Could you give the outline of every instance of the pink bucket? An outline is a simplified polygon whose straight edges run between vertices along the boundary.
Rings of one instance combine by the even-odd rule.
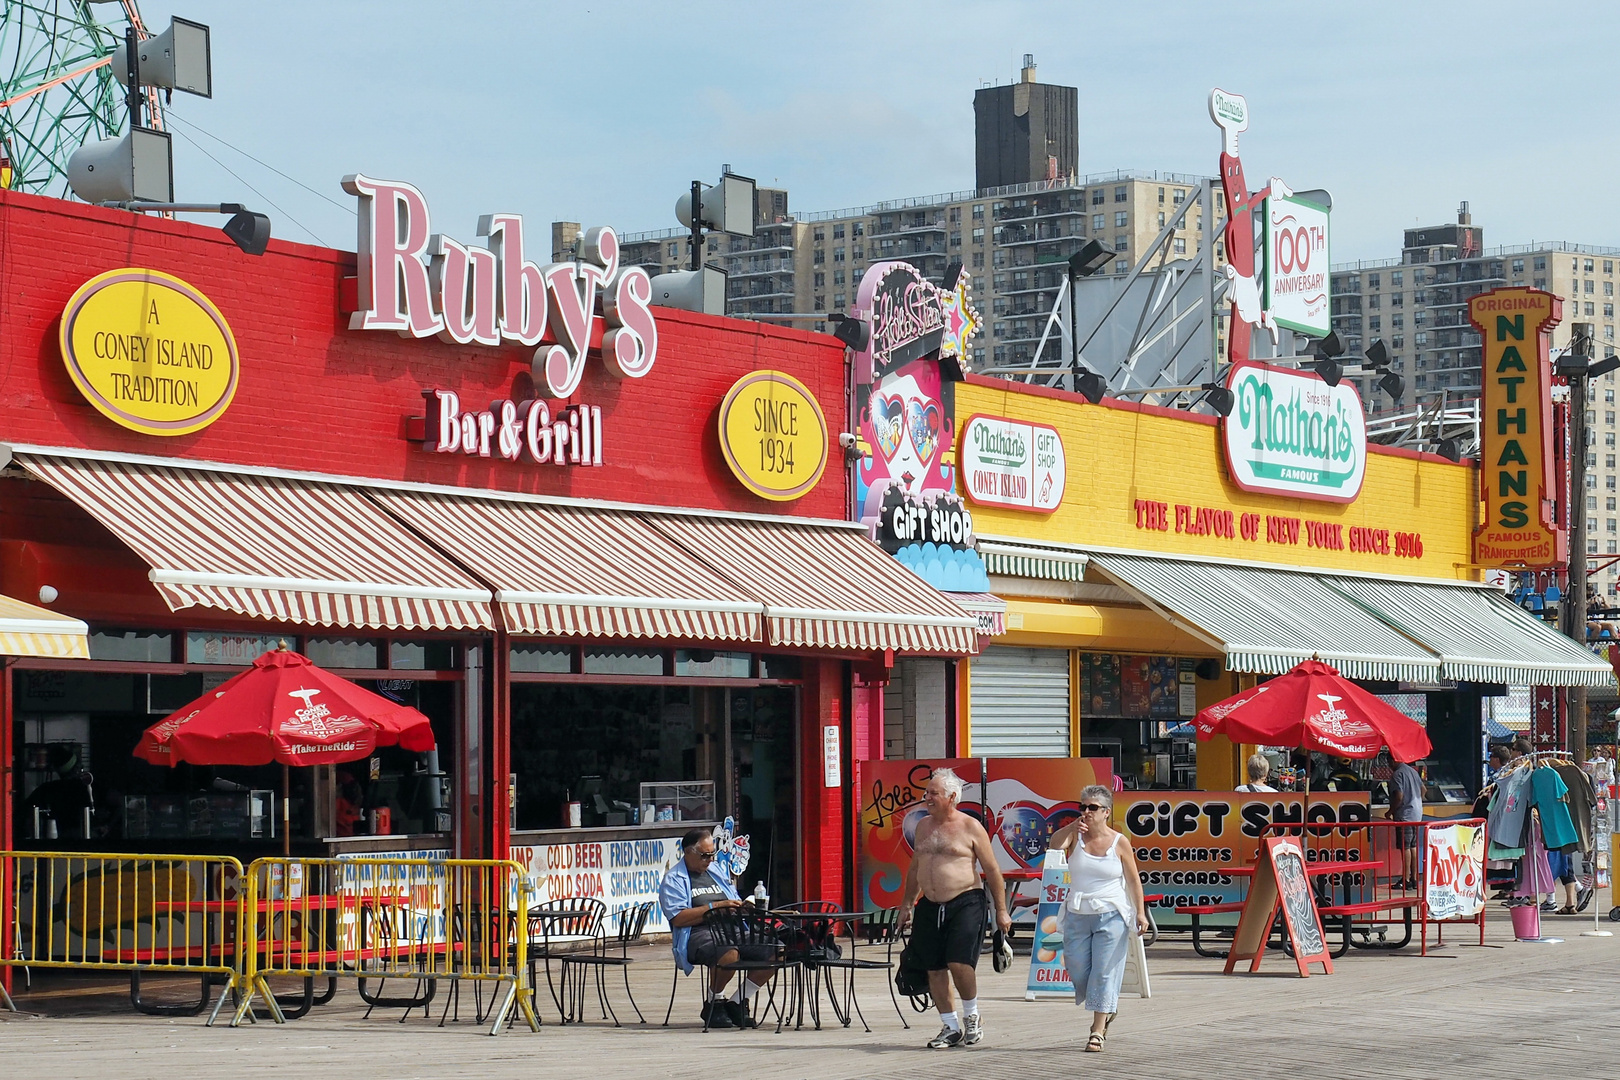
[[[1511,906],[1509,909],[1515,936],[1519,940],[1534,940],[1540,938],[1540,911],[1538,903]]]

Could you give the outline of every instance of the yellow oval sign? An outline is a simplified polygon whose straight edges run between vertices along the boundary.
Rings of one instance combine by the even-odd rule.
[[[80,287],[70,300],[61,319],[60,343],[65,365],[72,381],[95,408],[121,426],[148,434],[170,436],[195,432],[214,422],[231,405],[239,380],[239,356],[230,328],[217,308],[197,289],[176,277],[153,270],[126,268],[99,274]]]
[[[744,376],[733,385],[721,403],[718,425],[721,448],[729,467],[746,488],[764,498],[782,502],[797,499],[812,490],[820,478],[827,462],[828,438],[827,422],[818,402],[803,384],[784,372],[763,369]]]

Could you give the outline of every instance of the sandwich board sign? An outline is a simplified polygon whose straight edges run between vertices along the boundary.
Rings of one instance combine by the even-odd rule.
[[[1325,935],[1308,881],[1304,852],[1299,839],[1294,837],[1268,837],[1263,840],[1259,859],[1224,968],[1225,973],[1231,973],[1240,960],[1250,960],[1249,972],[1258,971],[1277,912],[1281,909],[1300,975],[1308,978],[1310,963],[1321,963],[1327,975],[1333,971]]]

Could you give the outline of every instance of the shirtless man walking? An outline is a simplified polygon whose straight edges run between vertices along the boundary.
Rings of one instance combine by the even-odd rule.
[[[964,782],[949,768],[934,770],[923,795],[929,815],[917,824],[914,853],[900,905],[899,924],[903,930],[916,919],[909,946],[929,972],[930,991],[944,1023],[941,1032],[926,1044],[929,1048],[943,1049],[979,1043],[983,1035],[978,1009],[976,971],[986,924],[987,900],[975,863],[982,869],[997,910],[997,923],[1003,932],[1010,930],[1011,919],[1006,907],[1004,882],[993,855],[988,834],[978,821],[957,809]],[[960,1019],[952,998],[952,982],[963,1000]]]

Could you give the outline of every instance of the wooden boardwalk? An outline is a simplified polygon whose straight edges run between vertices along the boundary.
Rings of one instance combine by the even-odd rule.
[[[1592,919],[1546,918],[1543,932],[1565,938],[1557,946],[1512,942],[1506,911],[1493,907],[1485,948],[1449,944],[1431,954],[1355,952],[1337,962],[1336,974],[1300,980],[1286,957],[1270,953],[1261,975],[1222,976],[1219,962],[1196,957],[1182,939],[1169,935],[1148,951],[1154,998],[1125,998],[1104,1055],[1081,1054],[1089,1017],[1065,1001],[1022,1001],[1025,961],[1006,975],[980,974],[987,1040],[972,1050],[926,1051],[921,1044],[937,1030],[936,1016],[909,1014],[912,1030],[902,1030],[878,973],[866,973],[864,1003],[871,1034],[852,1028],[699,1033],[695,982],[682,981],[672,1029],[660,1028],[672,973],[666,949],[646,949],[631,981],[650,1025],[616,1028],[598,1021],[561,1028],[544,986],[539,990],[546,1024],[537,1036],[523,1029],[492,1039],[470,1022],[471,993],[464,992],[463,1021],[440,1028],[417,1013],[401,1025],[398,1010],[365,1018],[352,983],[340,986],[338,1000],[289,1025],[204,1029],[201,1018],[164,1019],[135,1015],[119,997],[125,987],[50,980],[36,994],[17,994],[24,1015],[0,1014],[0,1057],[6,1076],[53,1078],[184,1077],[232,1073],[284,1077],[343,1077],[618,1078],[912,1078],[937,1075],[970,1078],[1100,1076],[1259,1080],[1296,1076],[1430,1080],[1439,1077],[1620,1077],[1620,938],[1581,938]]]

